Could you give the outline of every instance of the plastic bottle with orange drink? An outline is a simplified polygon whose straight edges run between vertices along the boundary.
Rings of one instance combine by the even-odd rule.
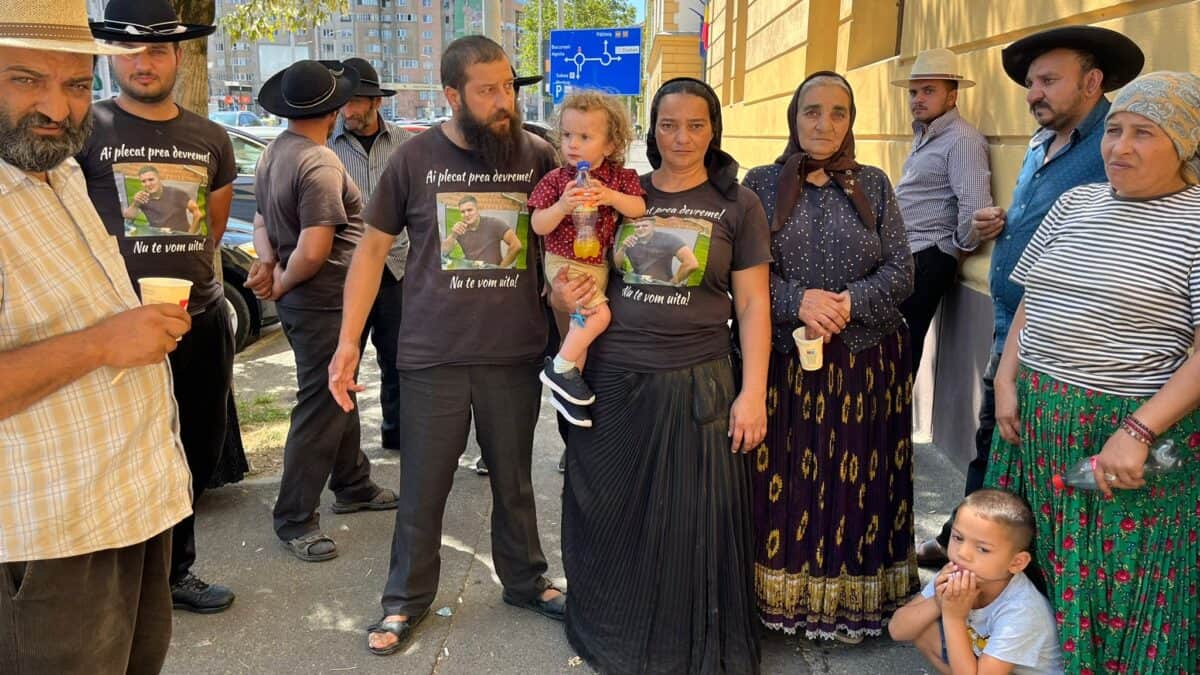
[[[573,245],[573,251],[576,259],[600,258],[601,250],[600,244],[596,231],[596,226],[598,219],[598,206],[594,203],[586,203],[576,207],[572,213],[572,218],[576,233]],[[589,187],[590,167],[590,162],[580,161],[577,165],[576,187],[585,188]]]

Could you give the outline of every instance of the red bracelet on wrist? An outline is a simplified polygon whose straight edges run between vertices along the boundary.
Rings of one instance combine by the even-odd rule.
[[[1132,415],[1128,415],[1122,422],[1121,428],[1136,440],[1147,445],[1153,445],[1156,439],[1156,434],[1149,429],[1145,424]]]

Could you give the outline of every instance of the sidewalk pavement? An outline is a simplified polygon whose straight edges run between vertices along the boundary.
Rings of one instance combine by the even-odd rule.
[[[594,671],[578,661],[564,636],[562,624],[504,604],[490,557],[490,493],[488,481],[471,470],[480,450],[471,437],[445,511],[441,583],[432,610],[405,650],[389,657],[375,657],[367,652],[365,627],[380,617],[379,596],[387,573],[394,512],[335,515],[328,510],[333,496],[326,490],[321,510],[322,527],[337,540],[340,557],[324,563],[303,563],[284,550],[271,529],[271,511],[278,489],[279,475],[264,475],[205,493],[197,505],[198,576],[230,586],[239,597],[231,609],[217,616],[175,612],[172,644],[164,671],[169,674],[250,673],[300,673],[586,674]],[[854,647],[773,633],[763,635],[763,674],[928,673],[915,649],[881,636]],[[541,538],[553,580],[563,584],[560,530],[562,481],[555,467],[562,449],[549,401],[545,396],[535,439],[533,471]],[[271,393],[285,406],[295,399],[293,354],[277,328],[240,355],[235,366],[235,386],[242,401]],[[964,475],[930,444],[916,448],[916,506],[918,538],[934,535],[961,493]],[[374,479],[383,486],[398,486],[398,455],[380,448],[377,368],[369,348],[359,381],[368,387],[360,396],[364,448],[372,460]]]

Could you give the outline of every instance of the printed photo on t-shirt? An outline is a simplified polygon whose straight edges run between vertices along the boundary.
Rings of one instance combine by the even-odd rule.
[[[712,223],[703,219],[655,216],[648,216],[631,221],[627,221],[619,227],[614,246],[613,262],[627,284],[683,286],[690,287],[699,286],[703,281],[711,241]]]
[[[208,225],[206,216],[208,192],[207,185],[208,177],[204,167],[174,164],[150,163],[117,163],[112,166],[127,237],[184,236],[208,236]]]
[[[441,239],[442,269],[457,271],[500,269],[526,270],[530,217],[526,207],[527,195],[520,193],[498,192],[453,192],[437,194],[438,230]]]

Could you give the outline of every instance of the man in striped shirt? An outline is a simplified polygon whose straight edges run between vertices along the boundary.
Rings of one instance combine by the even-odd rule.
[[[959,91],[975,84],[956,72],[955,54],[945,49],[935,49],[918,54],[909,78],[895,81],[893,85],[906,88],[913,117],[914,141],[896,191],[915,265],[914,292],[900,307],[910,330],[913,371],[919,368],[926,334],[939,303],[955,282],[960,253],[973,251],[981,241],[972,224],[972,215],[975,211],[992,205],[987,143],[982,134],[960,116],[956,104]]]
[[[395,95],[396,91],[381,88],[377,72],[366,59],[352,58],[343,62],[359,72],[360,80],[352,98],[342,108],[328,145],[339,158],[362,194],[364,203],[368,203],[393,151],[411,137],[411,133],[383,119],[379,111],[384,98]],[[401,447],[398,417],[399,377],[396,364],[396,354],[402,305],[402,284],[410,242],[406,231],[396,237],[386,261],[378,293],[367,322],[381,375],[380,390],[380,403],[382,411],[381,438],[383,448],[397,450]]]

